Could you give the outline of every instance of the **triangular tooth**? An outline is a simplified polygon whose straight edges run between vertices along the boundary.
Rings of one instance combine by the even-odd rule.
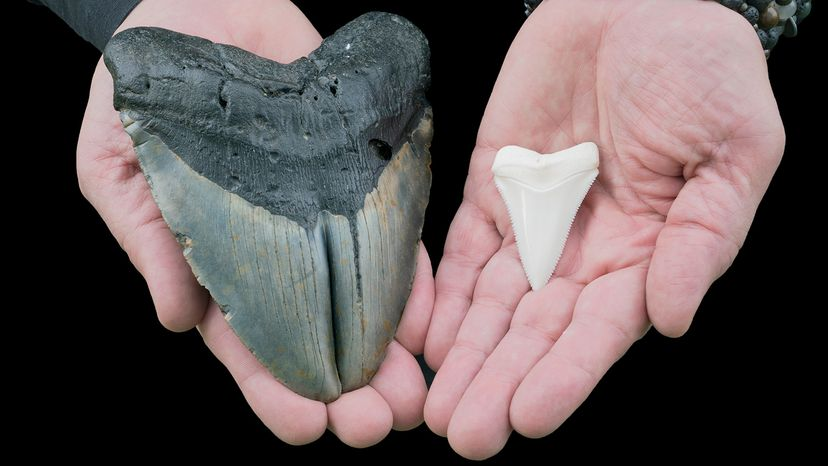
[[[580,206],[598,174],[598,147],[593,143],[587,142],[553,154],[542,154],[517,146],[506,146],[498,151],[492,169],[496,186],[507,206],[520,257],[528,280],[533,290],[538,290],[546,284],[555,270],[564,248],[572,224]]]
[[[184,254],[197,278],[223,310],[231,328],[270,373],[299,395],[326,402],[369,383],[381,364],[401,318],[415,274],[419,240],[430,189],[431,110],[424,96],[430,77],[428,40],[411,22],[391,14],[375,12],[363,15],[331,35],[312,53],[289,64],[279,64],[234,47],[158,28],[130,28],[110,39],[103,58],[113,77],[115,104],[164,219],[184,247]]]

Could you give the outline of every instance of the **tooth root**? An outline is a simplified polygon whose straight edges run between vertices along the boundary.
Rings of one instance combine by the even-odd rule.
[[[528,280],[533,290],[538,290],[544,286],[552,275],[562,254],[572,224],[580,206],[598,174],[598,149],[594,143],[583,143],[569,149],[551,154],[542,154],[516,146],[506,146],[497,153],[492,169],[496,185],[507,207],[521,260]]]

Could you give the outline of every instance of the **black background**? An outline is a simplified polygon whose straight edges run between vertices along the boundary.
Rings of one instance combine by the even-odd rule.
[[[8,117],[4,125],[5,269],[12,277],[5,287],[5,376],[4,419],[19,438],[41,442],[29,455],[102,456],[113,447],[121,457],[153,456],[260,457],[277,464],[296,455],[308,462],[332,456],[340,461],[463,461],[424,426],[410,432],[394,432],[381,444],[363,451],[346,448],[329,433],[312,445],[291,448],[274,437],[253,415],[225,369],[211,356],[195,331],[173,335],[158,324],[145,285],[76,185],[74,153],[91,75],[100,53],[44,8],[14,1],[6,14],[3,109]],[[550,462],[611,456],[614,460],[761,457],[804,454],[825,438],[823,415],[814,395],[826,392],[816,378],[825,375],[824,334],[817,320],[825,312],[824,229],[814,224],[824,219],[825,152],[816,145],[824,140],[824,106],[813,94],[821,83],[815,66],[826,58],[814,40],[822,26],[819,6],[796,39],[781,41],[769,63],[771,78],[787,130],[788,144],[784,160],[760,208],[748,240],[731,270],[711,288],[688,335],[673,341],[651,331],[607,375],[584,405],[554,434],[542,440],[526,440],[516,434],[495,461],[509,462],[522,455]],[[434,185],[423,237],[436,265],[451,218],[461,200],[466,169],[479,121],[502,60],[523,19],[520,1],[469,2],[476,19],[449,9],[450,2],[420,1],[297,2],[324,37],[360,13],[379,8],[406,16],[422,29],[431,42],[433,81],[430,97],[435,113],[435,138],[432,146]]]

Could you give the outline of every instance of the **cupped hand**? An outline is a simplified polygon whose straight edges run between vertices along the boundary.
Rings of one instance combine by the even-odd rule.
[[[767,76],[765,58],[754,31],[743,18],[714,2],[642,0],[546,0],[525,23],[509,50],[483,118],[464,191],[464,199],[451,226],[436,279],[436,301],[425,349],[426,361],[438,371],[425,405],[425,422],[463,456],[483,459],[501,450],[513,430],[531,438],[550,434],[583,402],[607,370],[652,324],[661,332],[674,337],[684,333],[710,284],[728,268],[743,242],[758,205],[782,156],[785,135]],[[494,185],[490,169],[497,149],[514,143],[542,153],[554,152],[587,141],[597,142],[600,152],[600,175],[580,209],[554,276],[544,288],[531,292],[521,265],[506,209]]]
[[[129,139],[112,104],[113,86],[111,77],[100,60],[94,75],[77,150],[77,168],[81,191],[97,210],[113,234],[147,282],[161,323],[173,331],[185,331],[197,325],[207,345],[229,370],[257,415],[277,436],[288,443],[299,444],[314,441],[329,427],[344,443],[355,446],[366,446],[380,441],[391,429],[411,429],[421,422],[426,389],[421,371],[412,353],[421,353],[433,302],[433,284],[429,259],[421,246],[413,289],[395,340],[390,344],[386,358],[370,385],[346,394],[328,405],[296,395],[274,379],[236,337],[207,293],[197,282],[153,200]],[[140,26],[157,26],[236,46],[285,64],[308,54],[320,44],[321,37],[300,11],[288,0],[187,0],[172,2],[161,0],[143,0],[118,29]]]

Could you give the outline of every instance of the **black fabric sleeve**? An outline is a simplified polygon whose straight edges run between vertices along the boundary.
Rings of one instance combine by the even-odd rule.
[[[60,17],[77,33],[86,40],[90,42],[97,48],[102,51],[114,32],[125,18],[141,0],[29,0],[33,3],[42,5],[47,7]]]

